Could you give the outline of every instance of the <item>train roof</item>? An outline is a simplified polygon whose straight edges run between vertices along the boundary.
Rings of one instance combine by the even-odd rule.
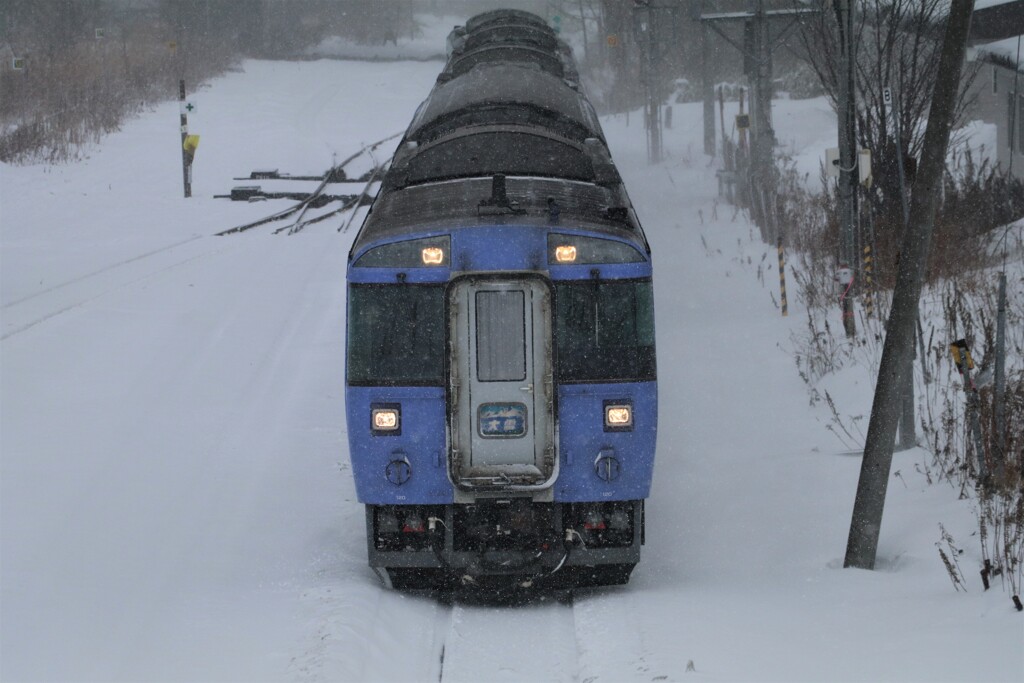
[[[564,137],[544,128],[516,125],[479,125],[464,128],[424,145],[409,141],[400,146],[384,179],[382,192],[414,185],[445,180],[490,176],[497,172],[512,175],[564,178],[606,185],[620,184],[621,180],[603,142],[597,138],[589,138],[582,142]]]
[[[646,242],[619,175],[611,160],[595,110],[578,88],[578,78],[570,49],[535,15],[511,10],[485,13],[456,28],[448,38],[455,49],[432,92],[417,111],[383,179],[382,186],[353,245],[353,254],[371,243],[431,232],[498,224],[585,229],[620,237],[630,237],[646,249]]]
[[[498,9],[477,14],[466,21],[465,28],[468,33],[474,32],[488,25],[505,24],[524,24],[534,26],[554,34],[553,30],[544,19],[535,14],[527,11],[512,9]]]
[[[555,55],[571,55],[571,48],[548,28],[532,24],[510,23],[494,23],[486,25],[471,33],[463,26],[455,26],[449,34],[447,40],[447,56],[450,60],[453,54],[460,54],[467,50],[474,50],[487,45],[523,45],[543,50]]]
[[[466,34],[462,49],[471,50],[490,44],[518,44],[531,46],[554,53],[561,49],[563,43],[551,32],[542,30],[535,26],[525,25],[491,25],[473,32]]]
[[[596,113],[585,97],[551,74],[519,64],[500,64],[488,63],[479,65],[460,77],[438,85],[420,108],[406,133],[406,139],[423,141],[460,126],[487,123],[529,123],[549,128],[567,137],[582,139],[593,137],[604,138]]]
[[[559,54],[527,45],[489,43],[475,49],[453,54],[445,69],[438,77],[439,82],[447,81],[465,74],[478,65],[486,63],[512,63],[530,65],[561,79],[567,77],[566,60]],[[570,68],[567,75],[574,83],[578,80],[574,71]]]
[[[504,181],[509,206],[496,205],[493,198],[494,180],[489,177],[421,185],[379,195],[353,245],[352,254],[376,241],[440,230],[467,229],[484,224],[530,225],[587,230],[618,237],[630,237],[646,247],[646,241],[621,186],[608,187],[559,179],[507,176]],[[558,220],[552,220],[552,203],[558,210]]]

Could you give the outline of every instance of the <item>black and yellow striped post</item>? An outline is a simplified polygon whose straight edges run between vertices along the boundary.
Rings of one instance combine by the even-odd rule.
[[[863,248],[863,268],[865,279],[865,286],[864,307],[865,315],[869,317],[873,317],[873,264],[872,249],[870,244],[866,244]]]
[[[783,317],[788,316],[788,306],[786,290],[785,273],[785,263],[783,242],[780,235],[777,245],[778,253],[780,292],[781,312]]]

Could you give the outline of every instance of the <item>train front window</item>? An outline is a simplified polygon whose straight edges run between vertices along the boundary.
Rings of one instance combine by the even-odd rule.
[[[354,285],[350,287],[348,321],[348,380],[351,385],[443,385],[445,335],[442,285]]]
[[[555,288],[557,363],[558,380],[563,382],[590,381],[654,380],[655,376],[653,305],[651,281],[592,281],[557,281]]]

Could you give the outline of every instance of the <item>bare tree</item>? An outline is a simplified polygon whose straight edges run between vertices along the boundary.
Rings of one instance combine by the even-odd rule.
[[[895,218],[902,215],[898,164],[901,154],[910,183],[913,179],[917,159],[921,156],[925,122],[935,85],[940,76],[938,58],[941,47],[942,31],[948,11],[948,0],[866,0],[859,2],[855,43],[858,48],[856,65],[857,129],[859,146],[871,150],[875,183],[870,198],[881,215]],[[835,40],[834,12],[822,12],[806,20],[802,34],[805,51],[827,94],[835,106],[838,94],[838,46]],[[963,94],[977,71],[967,68],[954,113],[954,120],[960,123],[968,103]],[[884,88],[890,88],[898,109],[892,112],[883,97]],[[898,118],[900,136],[896,140],[893,114]]]

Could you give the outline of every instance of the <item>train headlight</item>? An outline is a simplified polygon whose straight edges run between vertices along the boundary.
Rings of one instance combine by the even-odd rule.
[[[444,250],[439,247],[427,247],[422,250],[421,255],[423,264],[428,265],[441,265],[444,261]]]
[[[352,265],[357,267],[376,268],[411,268],[447,266],[451,244],[449,235],[439,235],[439,236],[393,242],[370,248],[357,257]]]
[[[380,409],[373,412],[374,429],[385,431],[390,431],[398,428],[399,422],[398,412],[390,409]]]
[[[629,426],[632,422],[631,408],[628,406],[609,406],[606,410],[606,423],[610,426]]]
[[[548,263],[554,265],[568,265],[630,263],[640,263],[647,260],[635,244],[608,239],[566,234],[549,233],[547,239],[547,251]]]
[[[560,245],[555,247],[555,255],[558,263],[572,263],[576,261],[577,255],[577,248],[573,245]]]
[[[606,431],[628,431],[633,429],[633,414],[631,402],[619,400],[604,401],[604,425]]]
[[[401,426],[401,413],[399,404],[375,404],[371,406],[371,428],[373,433],[377,435],[395,435],[400,434]]]

